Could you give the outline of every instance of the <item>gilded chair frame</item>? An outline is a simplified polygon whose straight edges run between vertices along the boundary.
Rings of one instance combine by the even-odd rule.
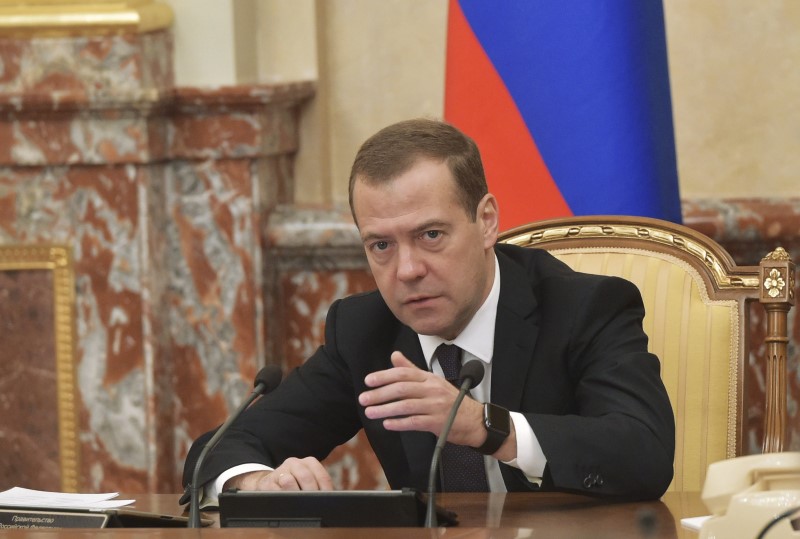
[[[750,352],[749,307],[755,300],[763,305],[766,313],[767,333],[765,340],[766,355],[757,359],[766,364],[766,395],[762,452],[783,451],[786,434],[786,361],[788,346],[788,313],[795,300],[795,267],[786,251],[780,248],[765,256],[758,266],[738,266],[724,248],[708,237],[687,227],[656,219],[624,216],[581,216],[539,221],[500,234],[500,241],[525,247],[546,249],[572,266],[579,260],[603,260],[612,254],[629,259],[643,256],[656,257],[686,273],[696,283],[698,294],[707,305],[728,305],[730,312],[731,343],[727,371],[726,443],[724,448],[717,448],[706,457],[730,458],[744,453],[745,415],[744,383],[743,376]],[[691,479],[674,487],[680,490],[702,486],[706,461]],[[591,272],[622,276],[617,266],[610,267]],[[714,390],[718,393],[724,390],[719,384]],[[676,466],[681,464],[676,451]],[[665,368],[662,358],[662,375]]]
[[[34,246],[6,245],[0,247],[0,271],[14,271],[43,270],[52,272],[54,320],[55,363],[58,423],[59,427],[58,438],[61,479],[61,489],[65,492],[76,492],[78,488],[79,455],[78,434],[78,416],[76,400],[76,381],[74,361],[75,353],[74,319],[75,285],[73,265],[69,248],[61,245],[40,245]]]

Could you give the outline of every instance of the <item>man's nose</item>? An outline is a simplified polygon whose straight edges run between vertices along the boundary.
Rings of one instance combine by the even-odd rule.
[[[399,255],[397,271],[397,278],[402,281],[406,281],[416,279],[424,275],[426,270],[423,258],[417,250],[411,247],[400,247],[398,255]]]

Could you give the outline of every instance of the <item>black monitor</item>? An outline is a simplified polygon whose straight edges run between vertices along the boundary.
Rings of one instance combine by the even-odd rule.
[[[228,491],[219,494],[220,527],[415,527],[424,525],[426,506],[420,495],[415,490],[402,490],[372,491],[304,491],[282,492]],[[457,522],[455,514],[438,509],[437,513],[440,517],[440,525],[451,525]]]

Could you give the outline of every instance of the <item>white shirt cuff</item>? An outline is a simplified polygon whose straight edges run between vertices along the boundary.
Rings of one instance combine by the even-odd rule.
[[[200,504],[205,507],[211,505],[218,505],[218,496],[227,481],[236,476],[246,473],[256,471],[267,471],[273,469],[262,464],[250,463],[235,466],[220,474],[215,481],[207,483],[203,492],[203,498]]]
[[[521,470],[529,481],[537,483],[541,483],[547,461],[538,440],[529,423],[523,415],[517,412],[510,413],[515,432],[517,447],[517,458],[503,463]]]

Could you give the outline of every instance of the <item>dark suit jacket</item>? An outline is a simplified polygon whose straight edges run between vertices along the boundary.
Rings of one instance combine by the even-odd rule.
[[[659,498],[673,477],[674,417],[660,376],[658,359],[646,351],[647,338],[641,327],[644,310],[638,289],[627,280],[576,273],[545,251],[498,244],[496,248],[501,278],[492,369],[491,400],[507,409],[525,414],[548,460],[542,490],[565,490],[635,499]],[[337,300],[328,311],[324,344],[275,391],[253,405],[210,454],[200,478],[203,484],[234,465],[250,462],[276,466],[290,456],[323,458],[363,427],[392,488],[412,487],[425,491],[435,436],[424,432],[389,432],[377,421],[368,419],[357,401],[368,373],[390,367],[390,353],[398,349],[421,368],[427,368],[416,333],[394,317],[377,291]],[[502,475],[509,491],[536,489],[518,469],[501,464]],[[203,440],[198,440],[190,452],[184,472],[184,485],[188,482]]]

